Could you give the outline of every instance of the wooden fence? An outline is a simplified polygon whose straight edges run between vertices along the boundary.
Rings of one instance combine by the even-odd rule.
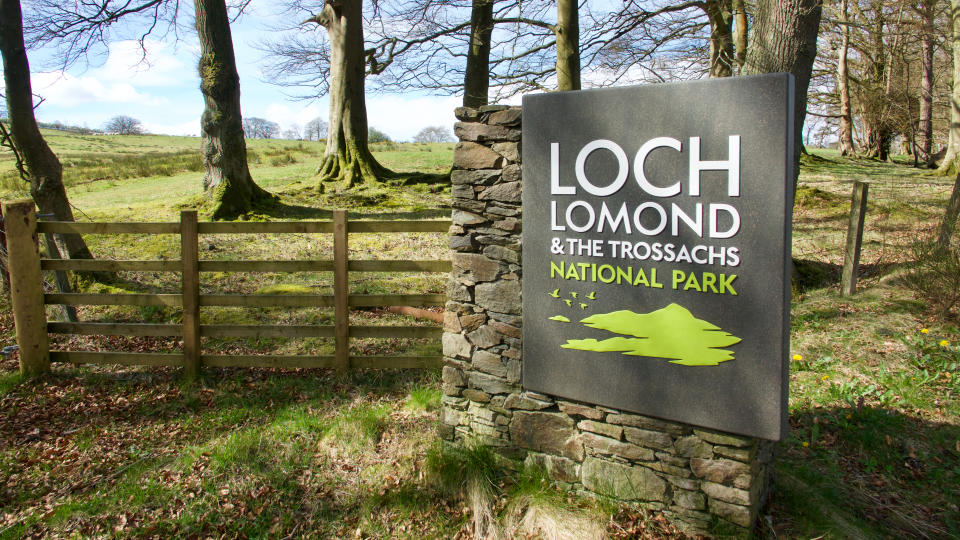
[[[182,211],[180,223],[113,223],[37,222],[32,201],[4,203],[10,258],[18,263],[11,265],[12,300],[22,372],[29,375],[49,370],[49,362],[167,366],[183,366],[188,377],[198,376],[202,366],[333,368],[342,373],[351,368],[419,368],[441,366],[442,356],[361,356],[349,354],[349,338],[439,338],[443,329],[436,327],[410,326],[350,326],[349,308],[404,305],[419,306],[444,305],[445,294],[350,294],[348,278],[349,272],[449,272],[452,264],[447,260],[349,260],[349,234],[378,233],[447,232],[451,221],[348,221],[345,210],[333,211],[333,221],[263,222],[198,222],[196,211]],[[39,259],[37,247],[37,234],[179,234],[182,260]],[[324,233],[333,235],[333,260],[247,260],[241,261],[199,260],[198,236],[210,234],[255,234],[260,233]],[[181,274],[181,294],[124,294],[42,293],[41,270],[177,272]],[[199,272],[237,272],[334,272],[333,295],[199,294]],[[182,324],[46,322],[44,304],[78,305],[172,306],[183,308]],[[200,324],[200,309],[205,306],[260,307],[334,307],[334,325],[246,325]],[[334,355],[229,355],[203,354],[200,337],[334,337]],[[48,333],[60,334],[182,337],[183,352],[179,354],[108,352],[48,351]]]

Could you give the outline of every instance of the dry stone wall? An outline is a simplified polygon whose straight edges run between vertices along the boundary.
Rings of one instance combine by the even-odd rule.
[[[766,494],[775,443],[708,430],[527,391],[522,388],[521,235],[521,108],[488,105],[480,108],[457,108],[455,131],[458,138],[452,175],[453,223],[450,233],[453,267],[449,285],[443,341],[443,428],[445,438],[456,442],[477,441],[546,469],[554,481],[576,491],[584,491],[661,510],[692,531],[707,532],[712,520],[718,518],[749,531]]]

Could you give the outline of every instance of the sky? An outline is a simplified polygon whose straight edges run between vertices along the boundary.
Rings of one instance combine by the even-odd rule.
[[[100,128],[115,115],[126,115],[139,119],[149,133],[177,135],[199,135],[199,120],[204,108],[196,68],[199,46],[190,32],[183,32],[178,44],[171,40],[152,40],[147,43],[148,64],[141,63],[141,50],[137,41],[120,41],[112,43],[108,54],[86,66],[76,66],[65,72],[52,70],[44,51],[30,51],[33,92],[45,99],[36,112],[39,121]],[[283,88],[266,83],[262,70],[264,53],[254,47],[262,40],[276,16],[269,0],[256,0],[250,11],[231,27],[241,84],[241,110],[244,117],[261,117],[279,123],[282,131],[294,127],[301,127],[315,117],[328,118],[328,101],[324,98],[308,101],[290,98]],[[444,126],[451,130],[455,119],[452,110],[461,104],[462,98],[455,96],[434,96],[407,92],[403,94],[367,94],[368,124],[398,141],[410,141],[423,127]]]

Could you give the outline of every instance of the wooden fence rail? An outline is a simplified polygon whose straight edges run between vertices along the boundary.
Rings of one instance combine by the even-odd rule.
[[[24,217],[18,225],[7,229],[8,241],[21,263],[11,266],[14,311],[22,373],[35,374],[48,370],[50,362],[164,366],[183,366],[187,377],[198,376],[202,366],[233,367],[308,367],[333,368],[342,373],[350,368],[422,368],[442,365],[442,356],[362,356],[349,354],[349,338],[417,338],[440,339],[441,328],[416,326],[350,326],[349,308],[401,305],[424,306],[444,305],[445,294],[350,294],[349,272],[449,272],[452,264],[447,260],[349,260],[349,234],[374,233],[447,232],[450,221],[348,221],[345,210],[334,211],[332,221],[296,222],[234,222],[200,223],[195,211],[182,211],[180,223],[109,223],[37,222],[32,201],[16,201],[3,204],[4,212]],[[37,234],[92,234],[167,234],[180,236],[181,260],[95,260],[39,259]],[[198,236],[210,234],[290,234],[333,234],[333,259],[326,260],[271,261],[267,260],[226,261],[199,260]],[[181,294],[124,294],[42,293],[40,270],[166,272],[181,273]],[[334,272],[333,295],[284,295],[200,294],[200,272]],[[200,323],[200,309],[209,306],[252,307],[334,307],[334,325],[233,325]],[[335,342],[334,355],[208,355],[201,350],[201,337],[333,337]],[[44,304],[74,305],[167,306],[183,309],[181,324],[66,322],[46,322]],[[183,338],[183,353],[176,354],[81,351],[49,351],[48,334],[139,336],[167,336]]]

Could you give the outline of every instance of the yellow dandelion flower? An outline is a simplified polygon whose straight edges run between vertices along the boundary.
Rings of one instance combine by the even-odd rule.
[[[847,418],[848,420],[852,418],[852,415],[851,414],[847,414],[846,416],[846,420]]]
[[[941,340],[939,343],[939,344],[941,347],[945,347],[949,346],[949,341],[945,340]]]
[[[923,334],[929,334],[929,329],[925,328],[924,328],[919,331]]]
[[[806,448],[810,446],[810,443],[808,441],[804,441],[802,444],[803,447]]]
[[[792,356],[792,359],[795,361],[801,361],[803,357],[800,354],[796,354]]]
[[[824,381],[826,381],[830,378],[829,375],[824,375],[821,380]]]

